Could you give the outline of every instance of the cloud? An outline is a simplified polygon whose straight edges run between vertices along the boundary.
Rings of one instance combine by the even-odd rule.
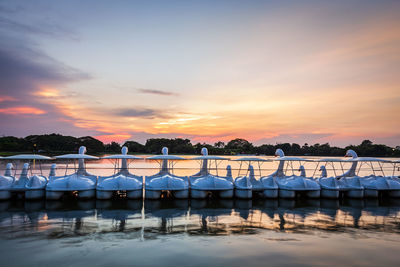
[[[6,34],[13,33],[17,33],[23,35],[41,35],[53,38],[72,40],[76,41],[80,39],[74,32],[58,24],[49,22],[45,20],[41,20],[40,23],[22,22],[8,17],[11,13],[14,17],[22,11],[26,13],[28,11],[21,9],[15,9],[5,8],[0,6],[0,31]]]
[[[132,108],[128,108],[124,109],[121,109],[114,112],[114,114],[118,116],[129,117],[133,117],[150,119],[157,118],[165,118],[169,117],[164,111],[148,108],[136,108],[138,109]]]
[[[37,108],[26,106],[16,106],[18,107],[2,108],[0,109],[0,113],[6,114],[17,115],[24,114],[35,115],[39,115],[44,114],[47,112],[45,111]]]
[[[43,85],[54,87],[62,87],[70,83],[86,80],[92,78],[89,74],[66,65],[50,57],[38,49],[34,43],[28,38],[24,37],[21,40],[10,35],[3,35],[0,41],[0,101],[1,105],[0,112],[0,119],[2,126],[0,131],[0,135],[12,135],[23,136],[31,134],[40,134],[60,131],[64,134],[76,135],[101,134],[101,132],[91,129],[89,130],[80,128],[74,125],[73,119],[63,112],[58,103],[55,99],[47,97],[56,94],[49,90],[43,92]],[[42,91],[42,95],[37,93]]]
[[[166,91],[165,91],[153,89],[137,89],[138,92],[145,94],[152,94],[166,96],[177,96],[180,95],[174,92]]]

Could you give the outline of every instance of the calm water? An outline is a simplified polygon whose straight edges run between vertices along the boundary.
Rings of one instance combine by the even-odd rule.
[[[128,201],[124,200],[102,201],[97,200],[83,201],[71,199],[62,201],[0,201],[0,254],[2,266],[111,266],[153,265],[210,266],[230,265],[234,266],[297,265],[347,265],[392,266],[397,265],[400,259],[400,199],[335,201],[329,200],[223,200],[211,199],[203,201],[193,200]],[[113,174],[112,166],[109,161],[102,160],[86,164],[90,172],[99,175]],[[147,175],[157,173],[157,162],[139,161],[133,164],[135,174]],[[184,161],[177,163],[175,173],[179,175],[189,175],[195,173],[199,166],[197,161]],[[219,174],[230,163],[234,169],[234,177],[238,174],[239,162],[223,162],[219,167]],[[276,163],[267,163],[262,166],[262,174],[266,175],[276,168]],[[311,176],[316,168],[315,163],[306,163],[307,175]],[[391,165],[383,166],[388,175],[393,169]],[[60,163],[57,175],[65,174]],[[45,164],[42,168],[47,176],[49,164]],[[371,173],[366,167],[360,172]]]
[[[39,266],[45,264],[49,266],[97,266],[168,265],[199,266],[228,264],[233,266],[274,265],[346,265],[393,266],[398,264],[400,249],[400,200],[391,199],[381,200],[347,200],[343,202],[326,200],[252,200],[248,201],[211,199],[204,201],[187,200],[133,201],[120,200],[106,201],[86,201],[66,200],[62,202],[46,201],[31,202],[15,201],[0,203],[0,254],[3,266]]]

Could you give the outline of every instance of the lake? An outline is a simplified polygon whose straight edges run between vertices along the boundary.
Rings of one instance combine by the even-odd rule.
[[[38,266],[42,265],[55,266],[147,266],[153,265],[214,266],[224,265],[241,266],[289,265],[337,265],[394,266],[398,264],[400,249],[400,200],[393,199],[375,200],[222,200],[215,199],[204,200],[171,200],[143,201],[123,200],[101,201],[97,200],[81,201],[71,199],[62,201],[8,201],[0,203],[0,255],[4,266]]]
[[[95,200],[81,201],[74,199],[65,199],[61,201],[32,201],[16,200],[0,202],[0,254],[3,266],[118,266],[218,266],[222,265],[239,266],[265,266],[320,265],[393,266],[398,265],[400,252],[400,199],[328,200],[324,199],[312,200],[303,199],[291,200],[278,199],[228,200],[211,199],[203,200],[127,200],[121,199],[106,201]],[[112,165],[106,160],[87,163],[88,171],[100,175],[108,175],[113,173]],[[157,173],[157,162],[138,161],[133,163],[133,173],[141,175]],[[200,167],[196,161],[183,161],[177,163],[175,172],[179,175],[193,174]],[[234,176],[237,175],[239,164],[235,162],[222,162],[218,170],[221,174],[228,163],[234,167]],[[263,175],[274,170],[276,163],[265,163],[262,168]],[[316,163],[306,163],[311,176]],[[65,171],[60,163],[57,175],[62,175]],[[49,163],[42,166],[47,176]],[[392,166],[384,166],[386,171],[391,172]]]

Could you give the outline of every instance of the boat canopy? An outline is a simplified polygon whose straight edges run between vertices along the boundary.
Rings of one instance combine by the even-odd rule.
[[[392,162],[389,160],[379,158],[365,157],[355,157],[357,158],[352,158],[347,161],[352,162]]]
[[[273,160],[269,159],[265,159],[254,157],[245,157],[236,159],[232,160],[234,161],[250,161],[265,162],[270,162]]]
[[[135,156],[129,155],[111,155],[109,156],[105,156],[101,158],[103,159],[143,159],[143,158]]]
[[[128,148],[125,146],[123,146],[121,150],[121,154],[105,156],[101,158],[104,159],[133,159],[143,159],[143,158],[127,154],[128,152]]]
[[[282,156],[284,157],[279,157],[272,159],[275,161],[306,161],[310,162],[314,160],[308,159],[297,157],[292,157]]]
[[[57,156],[54,158],[59,159],[99,159],[98,157],[84,154],[66,154],[64,155]]]
[[[67,154],[54,157],[57,159],[98,159],[100,158],[93,156],[84,154],[86,153],[86,148],[85,146],[81,146],[79,149],[79,153],[77,154]]]
[[[186,160],[185,158],[177,156],[171,155],[159,155],[155,156],[147,157],[146,160]]]
[[[102,157],[102,159],[144,159],[141,157],[134,156],[132,155],[119,154],[117,155],[111,155]]]
[[[335,158],[322,158],[324,159],[319,159],[313,160],[316,162],[349,162],[349,159]]]
[[[162,155],[151,156],[151,157],[146,158],[146,160],[172,160],[186,160],[185,158],[177,156],[171,155],[168,154],[168,149],[167,147],[163,147],[162,150]]]
[[[205,156],[200,156],[192,158],[190,159],[195,160],[231,160],[228,158],[216,156],[204,155]]]
[[[20,155],[16,155],[3,158],[5,159],[20,160],[50,160],[53,158],[45,156],[36,154],[18,154]]]

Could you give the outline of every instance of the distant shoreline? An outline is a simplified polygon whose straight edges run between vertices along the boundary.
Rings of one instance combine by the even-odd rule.
[[[231,156],[240,155],[258,155],[273,156],[276,149],[281,148],[288,156],[309,156],[316,157],[320,156],[333,157],[343,157],[348,149],[356,151],[359,156],[380,157],[389,157],[396,158],[400,157],[400,146],[392,147],[381,144],[375,144],[368,140],[364,140],[360,145],[350,145],[343,148],[339,147],[331,146],[327,143],[310,145],[306,143],[302,145],[294,143],[286,143],[255,145],[245,139],[237,138],[226,143],[221,141],[212,144],[200,143],[192,144],[191,140],[179,138],[170,139],[162,138],[152,138],[147,140],[145,144],[134,141],[126,141],[122,146],[127,146],[130,154],[134,154],[149,155],[160,154],[162,147],[169,147],[169,154],[186,155],[199,155],[202,148],[207,147],[210,155],[217,155]],[[44,135],[32,135],[22,138],[11,136],[0,137],[0,156],[6,156],[25,153],[33,153],[53,156],[63,154],[76,153],[80,146],[86,146],[88,154],[98,155],[109,154],[117,154],[121,152],[121,144],[114,142],[106,144],[95,138],[90,136],[80,137],[66,136],[59,134],[46,134]]]

